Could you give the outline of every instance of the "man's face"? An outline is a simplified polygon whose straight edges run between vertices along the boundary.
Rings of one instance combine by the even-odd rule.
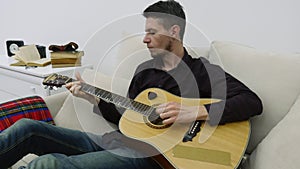
[[[144,43],[146,43],[148,48],[150,52],[152,57],[162,56],[169,52],[171,52],[172,43],[172,39],[168,30],[165,29],[161,23],[160,19],[150,17],[146,19],[146,23],[145,28],[146,34],[143,40]]]

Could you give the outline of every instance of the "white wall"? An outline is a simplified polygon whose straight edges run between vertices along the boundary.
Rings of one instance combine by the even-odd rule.
[[[83,48],[87,41],[96,31],[105,27],[111,23],[127,16],[135,15],[143,11],[144,7],[156,1],[150,0],[129,0],[125,1],[91,0],[50,0],[46,1],[36,0],[0,0],[0,55],[6,55],[5,41],[8,39],[23,39],[26,44],[37,44],[49,46],[51,44],[64,44],[70,41],[75,41]],[[241,43],[265,50],[269,50],[289,53],[300,52],[300,18],[300,1],[296,0],[203,0],[196,1],[188,0],[180,0],[186,11],[188,22],[196,28],[200,30],[211,40],[227,40]],[[144,27],[143,23],[137,22],[134,26],[143,32]],[[128,27],[132,23],[115,28],[120,30]],[[193,46],[199,45],[195,39],[191,41]],[[104,42],[109,39],[109,35],[105,35]],[[194,37],[187,32],[187,37]]]

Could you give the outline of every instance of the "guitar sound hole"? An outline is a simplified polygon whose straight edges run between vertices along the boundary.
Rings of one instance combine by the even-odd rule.
[[[169,125],[167,125],[163,124],[163,119],[161,118],[160,117],[158,114],[157,115],[154,109],[151,114],[148,116],[144,116],[144,120],[147,125],[152,128],[159,129],[161,129],[169,127]]]
[[[154,112],[153,114],[153,111],[150,115],[149,117],[148,115],[148,119],[152,124],[159,125],[163,125],[163,121],[162,123],[163,119],[161,119],[159,115]]]

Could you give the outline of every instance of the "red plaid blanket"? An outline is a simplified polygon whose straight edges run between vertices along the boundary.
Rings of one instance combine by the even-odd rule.
[[[18,99],[4,103],[0,104],[0,132],[1,132],[13,124],[18,120],[22,118],[27,118],[46,122],[50,124],[54,124],[53,118],[52,117],[44,101],[41,97],[37,96],[29,96],[31,97],[27,97]]]

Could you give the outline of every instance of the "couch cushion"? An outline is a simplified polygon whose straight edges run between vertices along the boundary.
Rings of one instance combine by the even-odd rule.
[[[197,47],[193,46],[195,47],[186,47],[186,48],[188,52],[193,58],[204,57],[204,58],[208,59],[209,55],[209,47]]]
[[[94,106],[87,101],[81,98],[75,97],[71,94],[69,94],[64,103],[62,107],[54,118],[54,120],[57,126],[65,127],[67,128],[79,130],[96,134],[103,134],[107,132],[115,130],[116,127],[109,123],[100,115],[94,113],[93,110]],[[108,90],[112,87],[110,78],[100,73],[98,73],[92,70],[87,69],[82,73],[82,77],[88,84],[94,85],[103,89]],[[122,84],[121,82],[116,84]]]
[[[57,114],[54,118],[54,120],[57,125],[57,126],[64,127],[72,129],[83,130],[79,121],[74,107],[73,96],[70,94],[69,94],[63,104],[63,105]]]
[[[250,88],[257,93],[262,100],[264,108],[262,116],[255,117],[251,120],[252,128],[251,136],[248,148],[250,154],[255,147],[267,134],[286,114],[295,100],[300,91],[300,76],[298,75],[300,71],[300,54],[282,54],[271,52],[266,52],[258,50],[254,48],[231,42],[213,41],[209,54],[209,58],[212,62],[220,65],[228,72],[246,84]]]
[[[255,169],[299,169],[300,167],[299,155],[300,149],[299,142],[300,144],[300,135],[299,131],[300,125],[300,94],[297,100],[288,113],[270,132],[266,137],[258,146],[252,154],[251,154],[248,168]]]

